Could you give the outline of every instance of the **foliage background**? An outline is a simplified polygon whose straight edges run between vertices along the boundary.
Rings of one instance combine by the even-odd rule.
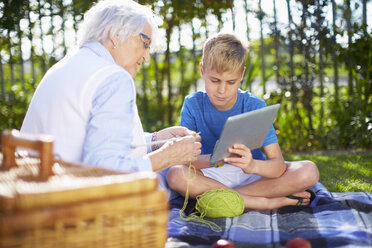
[[[285,154],[284,156],[286,160],[290,161],[299,160],[310,160],[316,163],[320,173],[320,177],[319,181],[331,192],[356,192],[361,191],[368,192],[372,192],[372,172],[371,168],[372,152],[348,152],[342,151],[326,152],[316,151],[314,152]]]
[[[234,31],[239,24],[235,20],[237,9],[244,8],[246,32],[238,34],[250,41],[250,50],[246,65],[247,69],[241,88],[247,90],[254,90],[253,93],[265,99],[267,104],[281,103],[281,109],[275,125],[282,149],[288,151],[347,149],[368,149],[372,147],[372,85],[371,80],[372,72],[371,27],[367,25],[368,0],[285,0],[288,19],[286,22],[278,22],[277,0],[261,0],[257,1],[241,0],[223,0],[219,1],[205,0],[139,0],[140,3],[151,5],[158,17],[165,44],[161,51],[154,53],[149,64],[144,66],[136,76],[138,107],[146,131],[152,131],[179,123],[179,114],[185,96],[194,91],[200,86],[199,73],[199,66],[202,44],[209,35],[224,29],[226,23],[231,23]],[[76,40],[76,33],[83,14],[95,1],[78,0],[3,0],[0,5],[0,131],[10,127],[19,129],[34,91],[47,69],[64,56],[69,48],[69,41]],[[252,39],[252,25],[258,20],[260,34],[258,39]],[[274,9],[269,14],[264,12],[262,6],[270,1]],[[274,81],[274,89],[269,90],[269,80]],[[346,78],[346,84],[340,84],[340,77]],[[256,82],[260,87],[253,87]]]

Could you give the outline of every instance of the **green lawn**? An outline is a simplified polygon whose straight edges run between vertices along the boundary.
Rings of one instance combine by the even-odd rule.
[[[294,160],[310,160],[316,163],[320,172],[320,177],[319,181],[331,192],[354,192],[361,191],[372,192],[372,151],[360,153],[359,154],[347,153],[339,153],[323,155],[313,154],[284,154],[285,159],[289,161]]]

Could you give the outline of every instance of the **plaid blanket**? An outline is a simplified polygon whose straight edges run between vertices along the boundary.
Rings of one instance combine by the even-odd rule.
[[[322,184],[318,183],[312,189],[318,194],[310,206],[295,207],[290,206],[270,211],[246,211],[240,216],[232,218],[207,219],[214,222],[222,228],[222,232],[214,232],[205,224],[192,221],[182,221],[179,216],[179,211],[182,207],[184,198],[180,197],[171,201],[171,208],[168,229],[169,237],[165,248],[180,247],[191,247],[200,248],[209,247],[219,239],[227,239],[234,243],[235,247],[276,247],[285,246],[288,240],[297,237],[307,238],[311,243],[313,248],[318,247],[372,247],[372,193],[361,192],[333,193],[329,192]]]

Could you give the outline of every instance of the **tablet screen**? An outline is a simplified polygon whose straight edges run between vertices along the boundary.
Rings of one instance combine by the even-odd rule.
[[[252,150],[258,148],[262,146],[274,120],[281,104],[276,104],[259,109],[234,116],[228,118],[225,124],[219,140],[216,142],[211,160],[212,163],[218,162],[227,156],[231,156],[231,154],[226,150],[234,144],[238,143],[242,143]]]

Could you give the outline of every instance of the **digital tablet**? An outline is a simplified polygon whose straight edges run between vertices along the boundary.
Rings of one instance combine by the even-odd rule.
[[[274,121],[280,106],[280,104],[276,104],[259,109],[241,114],[229,117],[225,123],[223,130],[218,141],[216,142],[211,159],[212,163],[218,162],[227,156],[233,156],[226,150],[234,144],[239,143],[245,144],[245,145],[252,150],[258,148],[262,146],[267,135]]]

